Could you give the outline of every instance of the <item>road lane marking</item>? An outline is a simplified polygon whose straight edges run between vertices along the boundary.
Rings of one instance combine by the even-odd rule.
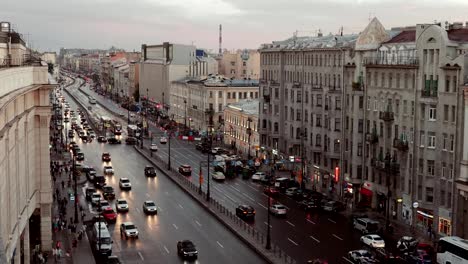
[[[142,256],[141,252],[138,252],[138,254],[142,261],[144,261],[144,257]]]
[[[314,240],[318,243],[320,243],[320,240],[319,240],[311,235],[310,238]]]
[[[343,256],[342,259],[346,260],[347,262],[352,264],[355,262],[353,262],[347,258]]]
[[[266,222],[263,223],[268,226],[268,223]],[[270,225],[270,228],[272,228],[272,225]]]
[[[165,245],[164,248],[165,250],[169,255],[170,253],[167,247]]]
[[[213,186],[213,188],[220,192],[222,192],[221,189],[217,188],[219,187]]]
[[[183,206],[180,204],[177,205],[182,209],[183,209]]]
[[[147,195],[145,196],[149,198],[150,196],[148,193],[144,194]]]
[[[238,186],[239,186],[239,183],[235,182],[234,184]]]
[[[332,220],[333,219],[328,218],[328,222],[329,221],[333,223],[336,224],[336,221]]]
[[[256,201],[254,199],[245,193],[241,193],[248,198],[253,201]]]
[[[296,226],[292,223],[288,221],[285,222],[287,223],[293,227],[294,227]]]
[[[224,247],[218,240],[217,243],[221,248],[225,248]]]
[[[309,223],[313,224],[317,224],[311,220],[307,219],[306,219]]]
[[[237,188],[231,185],[230,186],[231,188],[239,192],[240,192],[240,189]]]
[[[177,230],[179,228],[174,224],[172,224],[175,229]]]
[[[298,246],[298,244],[294,241],[292,239],[288,238],[289,241],[295,245]]]
[[[137,207],[135,210],[139,213],[140,213],[140,209]]]
[[[268,197],[270,197],[264,193],[262,193],[263,196]]]
[[[268,208],[262,204],[258,202],[257,201],[258,205],[259,205],[265,209],[267,210]]]
[[[238,202],[226,194],[225,196],[229,199],[233,201],[235,203],[236,203]]]
[[[258,189],[253,187],[249,185],[247,185],[248,187],[256,191],[258,191]]]
[[[342,241],[344,240],[344,239],[340,237],[335,234],[332,234],[334,237]]]
[[[201,227],[202,225],[196,220],[195,219],[196,224]]]

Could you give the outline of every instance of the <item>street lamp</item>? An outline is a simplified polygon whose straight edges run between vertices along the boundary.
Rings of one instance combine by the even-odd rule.
[[[207,121],[208,124],[207,129],[207,138],[209,146],[209,151],[207,157],[207,181],[208,179],[207,186],[207,195],[206,200],[209,201],[210,199],[210,157],[212,146],[212,136],[211,132],[213,125],[213,120],[214,110],[211,108],[205,110],[205,114],[208,116]]]
[[[184,101],[184,108],[185,112],[184,117],[184,129],[188,128],[187,127],[187,102],[185,98]]]
[[[249,116],[247,120],[248,122],[248,126],[247,130],[248,138],[248,160],[252,159],[251,158],[251,150],[250,152],[251,144],[251,137],[252,131],[251,126],[252,118],[250,117]]]
[[[170,122],[167,130],[166,130],[168,133],[168,170],[171,170],[171,137],[172,127],[174,122],[173,117]]]

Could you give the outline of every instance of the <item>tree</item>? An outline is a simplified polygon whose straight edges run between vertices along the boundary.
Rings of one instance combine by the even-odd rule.
[[[92,74],[92,79],[95,84],[98,84],[99,82],[99,75],[95,73]]]

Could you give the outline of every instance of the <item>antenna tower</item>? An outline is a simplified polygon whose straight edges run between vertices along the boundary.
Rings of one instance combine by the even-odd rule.
[[[219,24],[219,56],[223,55],[222,54],[222,26],[223,25]]]

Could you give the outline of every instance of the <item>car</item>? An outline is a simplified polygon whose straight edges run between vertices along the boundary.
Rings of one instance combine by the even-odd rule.
[[[157,151],[158,149],[158,145],[157,147],[156,143],[151,143],[150,148],[151,151]]]
[[[82,152],[77,152],[76,155],[76,160],[79,161],[83,161],[84,159],[84,153]]]
[[[402,236],[397,242],[397,249],[401,252],[412,252],[417,249],[418,241],[412,237],[408,236]]]
[[[117,218],[117,215],[115,211],[109,206],[105,206],[107,207],[103,207],[102,210],[101,215],[105,218],[106,222],[111,223],[115,223]]]
[[[110,207],[110,203],[106,200],[102,199],[98,202],[98,209],[102,211],[106,208],[109,207]]]
[[[90,201],[92,200],[92,196],[95,192],[96,194],[96,189],[92,187],[87,187],[85,191],[85,194],[86,200]]]
[[[197,143],[195,147],[196,149],[197,150],[202,151],[205,145],[202,143]]]
[[[112,166],[108,165],[104,166],[104,167],[103,171],[105,175],[112,175],[114,174],[114,170]]]
[[[191,166],[189,165],[183,164],[185,165],[181,165],[178,170],[180,174],[187,176],[191,176],[192,170]]]
[[[251,178],[253,182],[254,181],[259,181],[266,175],[265,172],[257,172],[253,174]]]
[[[120,177],[119,184],[120,189],[126,190],[130,190],[132,187],[131,183],[130,182],[129,178],[121,178]]]
[[[198,252],[193,242],[189,240],[183,240],[177,242],[177,252],[180,257],[185,258],[197,258],[198,256]]]
[[[104,188],[102,187],[106,185],[106,180],[104,176],[102,175],[96,175],[94,178],[94,186],[97,188]]]
[[[144,170],[145,176],[150,177],[156,177],[156,171],[154,167],[152,166],[148,166],[150,165],[146,166]]]
[[[129,237],[134,238],[138,238],[139,234],[137,227],[131,222],[125,222],[120,225],[120,235],[125,237],[125,239],[128,239]]]
[[[137,143],[137,139],[134,137],[127,137],[125,140],[126,144],[129,145],[136,145]]]
[[[399,256],[395,255],[391,252],[386,250],[383,248],[376,248],[374,251],[374,255],[376,259],[382,263],[395,264],[399,263],[403,263],[403,261]]]
[[[213,179],[219,181],[224,181],[226,178],[223,172],[217,171],[211,174]]]
[[[121,144],[121,140],[114,137],[110,137],[108,138],[107,139],[107,143],[110,144]]]
[[[287,189],[286,188],[285,194],[290,197],[294,196],[299,189],[296,187],[292,187]]]
[[[252,206],[246,205],[239,205],[236,209],[236,215],[240,218],[253,220],[255,217],[255,210]]]
[[[114,190],[112,186],[105,186],[102,188],[103,192],[103,196],[104,198],[110,200],[108,199],[113,199],[115,198],[115,194]]]
[[[157,214],[157,207],[155,203],[153,201],[149,200],[143,203],[143,210],[145,214]]]
[[[336,201],[327,201],[322,207],[323,210],[329,212],[337,212],[345,210],[345,206],[343,203]]]
[[[263,192],[269,196],[277,196],[279,194],[279,190],[275,187],[270,187],[272,186],[264,188]]]
[[[161,145],[162,144],[166,144],[168,141],[167,137],[161,137],[160,140]]]
[[[354,250],[348,252],[348,258],[354,263],[376,263],[376,261],[372,254],[369,251],[365,250]]]
[[[126,200],[124,199],[117,199],[115,205],[116,203],[116,211],[119,212],[128,212],[129,210],[129,206]]]
[[[111,161],[111,157],[110,153],[106,152],[105,152],[103,153],[102,154],[102,161],[106,162],[110,162]]]
[[[107,139],[103,136],[98,136],[97,139],[98,142],[101,143],[106,143],[107,141]]]
[[[361,242],[367,246],[371,247],[372,248],[383,248],[385,247],[385,243],[383,239],[378,235],[374,234],[371,234],[367,235],[361,236],[360,241]]]
[[[300,202],[299,201],[298,206],[303,210],[308,211],[312,210],[320,208],[319,207],[319,205],[317,201],[313,200],[304,200]]]
[[[92,180],[93,182],[96,175],[96,171],[93,169],[88,171],[87,170],[86,175],[87,179],[92,182]]]
[[[265,185],[270,185],[272,184],[272,180],[275,179],[270,175],[264,175],[264,176],[260,178],[260,182]]]
[[[221,148],[217,147],[211,149],[211,153],[215,155],[219,153],[221,150]]]
[[[280,204],[274,204],[270,207],[270,211],[273,215],[280,216],[286,216],[287,210],[287,209],[284,205]]]
[[[416,251],[403,254],[402,258],[408,263],[429,264],[433,264],[432,257],[424,251],[422,250],[416,250]],[[445,262],[448,263],[450,262]]]
[[[101,199],[101,194],[100,194],[96,192],[90,195],[90,197],[91,203],[96,206],[98,206],[99,202]]]
[[[105,264],[122,264],[122,263],[118,257],[119,256],[111,255],[113,256],[108,256],[106,261]]]
[[[92,170],[93,170],[95,169],[91,166],[87,165],[83,165],[82,169],[80,170],[84,173],[86,173]]]

